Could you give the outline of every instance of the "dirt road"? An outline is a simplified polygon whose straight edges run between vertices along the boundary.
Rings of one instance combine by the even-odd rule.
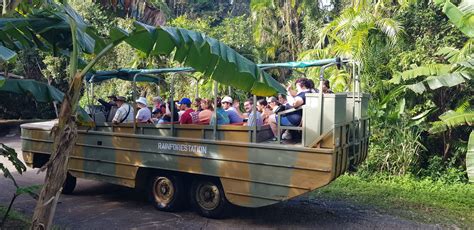
[[[144,194],[132,189],[98,182],[79,179],[74,195],[61,195],[54,222],[61,228],[76,229],[147,229],[166,228],[195,229],[208,228],[212,229],[235,228],[280,228],[367,229],[435,229],[440,227],[418,223],[380,212],[370,207],[363,207],[341,201],[318,199],[311,199],[307,197],[303,197],[271,206],[257,209],[239,208],[232,209],[232,217],[222,220],[214,220],[201,217],[190,210],[176,213],[169,213],[157,211],[145,201]],[[25,186],[43,183],[44,174],[36,174],[36,170],[29,169],[24,175],[17,175],[17,179],[20,185]],[[2,177],[0,181],[0,205],[7,206],[14,188],[10,181]],[[36,202],[27,196],[18,199],[13,207],[17,210],[31,217]],[[0,138],[0,143],[7,143],[16,148],[19,153],[21,146],[19,136]],[[0,156],[0,162],[4,161]]]

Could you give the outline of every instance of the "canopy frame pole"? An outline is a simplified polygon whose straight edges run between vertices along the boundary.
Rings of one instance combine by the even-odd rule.
[[[93,81],[96,75],[92,75],[92,76],[89,82],[90,82],[90,93],[92,97],[93,101],[94,99],[94,85]],[[92,109],[91,113],[94,123],[96,122],[95,117],[95,107],[92,105],[95,103],[91,103],[90,106],[91,110]]]
[[[353,69],[352,73],[353,72],[354,83],[353,88],[353,122],[355,119],[355,115],[356,109],[355,110],[356,95],[356,91],[358,86],[357,71],[357,65],[354,61],[352,64]]]
[[[255,95],[253,95],[253,101],[252,112],[254,120],[253,119],[252,129],[253,133],[252,138],[252,142],[255,143],[257,142],[257,137],[256,139],[257,131],[257,123],[258,125],[257,118],[258,120],[256,107],[257,101],[257,96]]]
[[[196,77],[195,80],[196,78],[196,85],[195,94],[195,98],[199,98],[199,83],[201,79]]]
[[[356,86],[357,92],[357,96],[359,103],[358,108],[359,106],[359,112],[360,114],[357,127],[358,137],[357,135],[358,141],[359,141],[361,137],[361,130],[362,122],[361,124],[362,116],[362,98],[360,81],[361,67],[360,68],[361,63],[360,62],[356,62],[357,67]]]
[[[218,105],[217,106],[218,100],[217,101],[218,89],[218,82],[214,80],[214,87],[213,91],[214,95],[214,116],[213,114],[215,121],[214,119],[213,130],[213,136],[214,140],[216,140],[218,139],[217,132],[218,119],[217,115],[217,111]],[[212,117],[211,120],[212,122]]]
[[[134,75],[133,80],[133,89],[132,98],[133,102],[132,102],[134,110],[133,123],[133,131],[136,135],[137,126],[137,123],[136,116],[138,112],[137,107],[136,99],[137,91],[136,82],[136,78],[140,75],[142,74],[138,73]]]
[[[175,78],[175,74],[172,74],[171,81],[171,87],[169,104],[170,109],[171,113],[171,118],[170,122],[171,126],[171,136],[174,137],[175,135],[174,115],[175,110],[174,95],[174,88]],[[166,107],[166,104],[165,105]]]
[[[322,89],[324,81],[324,73],[325,69],[329,67],[338,64],[336,63],[331,63],[321,67],[320,71],[320,75],[319,94],[319,105],[317,109],[317,117],[318,127],[317,132],[318,130],[318,135],[321,135],[322,133],[322,126],[323,120],[322,122],[323,115],[322,117],[323,111],[323,91]],[[303,146],[304,144],[304,138],[302,142]]]

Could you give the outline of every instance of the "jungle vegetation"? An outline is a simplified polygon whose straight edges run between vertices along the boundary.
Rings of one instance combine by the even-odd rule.
[[[474,120],[473,106],[474,100],[473,74],[474,26],[474,7],[470,1],[462,0],[433,1],[427,0],[374,1],[338,0],[321,1],[297,0],[288,1],[276,0],[155,0],[127,1],[69,0],[71,6],[101,37],[113,37],[117,28],[128,30],[134,28],[134,20],[153,25],[168,25],[202,32],[228,45],[244,56],[257,63],[318,59],[338,56],[351,58],[362,63],[362,88],[372,96],[370,110],[372,133],[369,156],[365,164],[358,169],[357,174],[363,177],[379,174],[396,176],[407,175],[452,183],[468,181],[466,166],[469,138]],[[51,49],[20,49],[16,53],[7,55],[7,41],[4,35],[0,44],[2,50],[1,73],[5,78],[19,76],[45,82],[67,92],[69,79],[73,76],[68,50],[73,44]],[[93,69],[102,70],[120,68],[147,68],[177,66],[180,62],[153,55],[128,43],[121,43],[97,61]],[[52,118],[56,115],[51,103],[38,102],[16,95],[2,92],[0,96],[5,99],[0,102],[0,119]],[[195,97],[197,84],[199,97],[210,97],[212,82],[197,72],[190,76],[181,78],[177,96]],[[48,1],[2,1],[3,17],[19,17],[37,8],[48,8]],[[111,81],[96,88],[96,96],[101,97],[111,94],[130,96],[130,84],[117,81]],[[327,75],[335,92],[351,87],[347,73],[342,70],[331,70]],[[313,69],[303,73],[284,71],[272,71],[272,76],[283,84],[302,74],[315,79],[319,70]],[[141,93],[149,97],[159,94],[166,97],[169,91],[166,85],[158,87],[145,84],[139,86]],[[249,97],[246,92],[220,87],[220,93],[242,98]],[[79,52],[79,66],[98,57],[93,52]],[[79,103],[84,104],[92,99],[83,95]],[[18,102],[25,107],[17,107]]]
[[[435,2],[426,0],[396,1],[322,1],[317,4],[309,0],[289,1],[267,0],[239,1],[217,0],[167,0],[125,1],[124,5],[114,1],[84,1],[70,0],[69,4],[102,36],[110,36],[112,28],[132,29],[134,19],[148,24],[176,26],[201,32],[228,45],[241,54],[257,63],[317,59],[339,56],[355,59],[362,63],[362,81],[364,90],[372,95],[370,114],[372,121],[372,134],[369,158],[357,173],[361,175],[370,175],[376,172],[391,175],[412,175],[450,182],[466,182],[466,161],[467,145],[473,122],[473,84],[471,79],[473,68],[473,38],[472,15],[474,7],[466,1],[447,1]],[[1,72],[46,82],[64,91],[67,89],[69,59],[64,55],[59,55],[60,50],[40,50],[33,49],[20,51],[9,61],[1,61]],[[99,70],[121,68],[146,68],[174,66],[178,63],[137,50],[127,43],[121,43],[113,50],[100,59],[93,69]],[[51,104],[34,101],[9,94],[1,93],[0,118],[52,118],[54,114]],[[212,87],[211,81],[196,73],[189,77],[183,77],[177,95],[194,97],[197,80],[199,96],[208,97]],[[131,95],[128,83],[113,81],[97,87],[96,93],[98,97],[114,94]],[[350,86],[348,76],[344,71],[334,70],[328,74],[332,89],[338,92]],[[145,84],[140,86],[140,90],[149,97],[160,94],[165,97],[168,92],[166,85],[161,88]],[[285,71],[274,71],[273,77],[284,84],[299,74]],[[10,16],[28,11],[27,3],[19,3],[17,10],[4,14]],[[445,9],[458,12],[460,18],[457,23],[447,16]],[[248,97],[244,91],[232,90],[233,97]],[[92,60],[93,54],[82,53],[81,57],[84,62]],[[26,106],[38,110],[23,109],[15,106],[18,100]],[[304,73],[311,78],[316,78],[318,69]],[[150,7],[140,8],[137,2],[144,2]],[[81,105],[92,99],[82,96]],[[222,87],[220,91],[224,95],[229,89]],[[38,7],[43,1],[33,1]]]
[[[474,157],[466,155],[474,144],[474,134],[472,134],[474,93],[472,77],[474,72],[474,5],[468,0],[400,0],[396,1],[336,0],[320,1],[298,0],[136,0],[125,1],[73,0],[66,1],[78,15],[66,12],[73,20],[66,21],[61,13],[49,8],[57,1],[47,0],[20,1],[16,0],[3,0],[1,17],[18,18],[33,14],[39,17],[51,14],[69,24],[75,33],[77,44],[56,42],[50,47],[43,47],[27,33],[19,34],[13,31],[30,31],[36,29],[6,22],[0,24],[0,75],[5,78],[25,77],[53,85],[68,95],[72,105],[78,102],[83,105],[91,99],[82,91],[80,100],[72,91],[71,82],[86,69],[106,70],[120,68],[152,68],[184,65],[175,55],[173,59],[152,55],[149,49],[132,42],[119,43],[144,27],[139,22],[156,26],[167,25],[201,32],[222,42],[256,63],[319,59],[337,56],[350,58],[362,63],[362,88],[372,96],[370,107],[371,133],[369,158],[355,173],[361,178],[406,176],[422,180],[430,180],[442,183],[468,183],[466,164],[474,164]],[[54,118],[55,112],[53,104],[0,91],[0,119]],[[200,97],[211,97],[212,82],[205,74],[195,73],[180,80],[177,96],[194,97],[198,92]],[[96,96],[103,98],[109,94],[131,95],[130,84],[111,80],[96,87]],[[342,70],[332,70],[326,73],[334,91],[339,92],[351,87],[348,74]],[[270,72],[273,78],[284,84],[302,74],[316,80],[319,69],[304,72],[276,71]],[[150,98],[155,95],[169,96],[169,85],[158,86],[138,85],[142,94]],[[92,29],[96,37],[108,38],[100,48],[108,52],[92,49],[86,38]],[[245,91],[220,87],[219,92],[243,99],[249,96]],[[132,31],[127,36],[122,30]],[[33,46],[39,49],[24,49]],[[45,36],[46,40],[55,38]]]

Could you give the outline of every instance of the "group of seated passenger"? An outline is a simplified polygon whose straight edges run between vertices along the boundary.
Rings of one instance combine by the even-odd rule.
[[[153,106],[151,112],[145,97],[141,97],[136,101],[138,110],[135,120],[139,123],[148,123],[159,124],[168,123],[172,121],[182,124],[197,124],[212,125],[216,123],[219,125],[230,124],[252,126],[270,125],[272,131],[275,137],[277,136],[277,122],[280,112],[293,108],[299,108],[306,103],[306,94],[309,93],[319,92],[314,87],[314,83],[311,79],[305,78],[300,78],[295,81],[295,90],[290,83],[287,87],[287,94],[279,94],[278,97],[273,96],[266,99],[258,99],[255,114],[253,111],[253,99],[249,99],[244,102],[244,112],[240,112],[240,102],[237,100],[233,100],[230,96],[218,97],[216,106],[213,99],[205,99],[195,98],[194,103],[188,98],[183,98],[177,103],[172,103],[174,107],[172,110],[169,102],[164,103],[163,99],[158,96],[153,98]],[[110,96],[111,102],[98,101],[110,110],[107,106],[117,106],[118,108],[112,121],[115,123],[124,123],[133,122],[134,110],[132,106],[127,103],[124,97],[118,96]],[[302,110],[295,110],[295,111],[281,115],[280,119],[280,125],[285,126],[301,126]],[[325,80],[323,84],[323,93],[333,93],[329,87],[329,81]],[[289,132],[285,132],[282,139],[289,139]],[[174,112],[173,116],[170,115],[173,110]]]

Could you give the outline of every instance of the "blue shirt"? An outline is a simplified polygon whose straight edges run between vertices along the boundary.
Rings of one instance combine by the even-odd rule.
[[[243,118],[241,118],[237,112],[234,107],[230,107],[229,109],[225,110],[228,115],[230,122],[231,123],[239,123],[243,122]]]
[[[223,108],[217,108],[217,124],[220,125],[225,124],[229,124],[229,117],[226,112]],[[211,125],[214,124],[215,119],[212,119],[211,121]]]
[[[249,116],[247,123],[247,126],[252,126],[254,125],[254,121],[255,119],[253,115],[253,112],[251,112],[250,111]],[[261,115],[261,113],[257,111],[256,114],[257,120],[256,124],[258,125],[256,126],[261,126],[263,125],[263,121]]]
[[[301,122],[302,116],[302,111],[301,109],[287,114],[286,115],[287,118],[293,126],[299,126]],[[295,96],[302,98],[303,102],[303,103],[300,107],[305,104],[306,99],[306,95],[304,95],[308,92],[301,92]]]

